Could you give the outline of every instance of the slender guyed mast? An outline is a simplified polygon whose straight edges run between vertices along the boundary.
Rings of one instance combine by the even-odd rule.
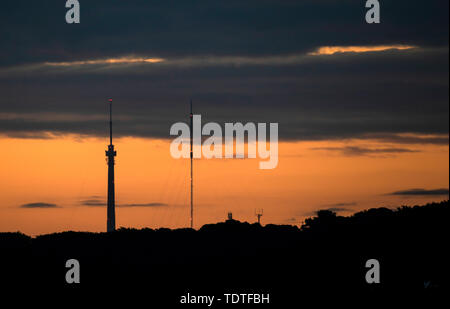
[[[193,228],[193,117],[192,104],[192,100],[190,100],[190,227]]]

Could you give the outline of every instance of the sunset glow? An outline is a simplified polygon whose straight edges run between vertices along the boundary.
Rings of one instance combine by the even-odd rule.
[[[390,50],[407,50],[411,49],[416,48],[415,46],[405,45],[380,45],[378,46],[324,46],[317,49],[316,51],[309,53],[309,55],[315,55],[313,56],[322,55],[332,55],[338,53],[357,53],[376,52]]]
[[[340,214],[348,214],[371,207],[409,205],[447,198],[432,196],[427,197],[394,195],[389,194],[405,188],[422,188],[426,182],[427,188],[448,188],[449,183],[448,146],[424,145],[401,145],[410,152],[394,151],[401,146],[377,142],[373,140],[350,140],[346,141],[281,142],[279,146],[279,166],[273,170],[259,170],[258,165],[259,159],[200,159],[194,161],[196,208],[196,227],[209,223],[223,221],[230,210],[238,220],[255,222],[254,209],[264,208],[266,223],[289,224],[300,225],[305,217],[312,216],[317,209],[340,208]],[[3,150],[0,157],[2,197],[0,224],[2,231],[21,231],[32,235],[67,230],[103,231],[105,227],[107,170],[104,154],[107,141],[99,138],[80,138],[73,135],[44,140],[4,138],[0,139],[0,146]],[[114,141],[118,154],[116,165],[117,227],[169,227],[176,228],[188,226],[189,202],[189,159],[173,159],[169,152],[170,141],[157,139],[122,138]],[[59,207],[25,208],[20,206],[31,203],[49,203]],[[29,149],[33,149],[33,156],[29,156]]]
[[[121,57],[119,58],[98,59],[92,60],[75,61],[61,62],[46,62],[45,65],[52,66],[76,66],[91,65],[114,64],[125,64],[148,63],[157,63],[165,61],[165,59],[159,58],[154,58],[132,57]]]

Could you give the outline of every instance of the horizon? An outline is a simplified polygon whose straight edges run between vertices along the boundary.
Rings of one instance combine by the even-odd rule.
[[[277,224],[271,223],[263,223],[243,221],[239,220],[239,218],[226,218],[225,220],[221,221],[206,223],[198,228],[194,229],[189,227],[177,227],[173,228],[163,227],[152,228],[148,227],[140,227],[142,228],[118,226],[115,231],[119,232],[125,230],[134,230],[138,231],[149,230],[155,231],[164,230],[176,231],[181,230],[188,230],[199,231],[206,226],[211,226],[219,224],[228,223],[232,221],[241,224],[258,225],[263,228],[267,226],[278,226],[282,227],[284,226],[297,227],[302,232],[305,222],[300,223],[302,224],[292,223]],[[436,202],[432,202],[420,205],[400,205],[396,207],[386,208],[388,207],[378,207],[363,209],[357,212],[344,215],[340,215],[332,209],[321,209],[305,218],[310,219],[318,218],[319,216],[318,212],[323,211],[327,211],[333,213],[338,218],[354,218],[356,214],[364,213],[372,210],[389,209],[395,213],[401,210],[405,207],[409,208],[422,207],[427,207],[436,204],[448,203],[449,199]],[[24,233],[20,231],[8,232],[0,232],[0,234],[20,234],[32,238],[57,234],[70,233],[88,233],[103,234],[110,233],[107,231],[102,231],[98,232],[79,230],[78,231],[72,230],[64,230],[66,231],[53,232],[44,234],[30,235]]]

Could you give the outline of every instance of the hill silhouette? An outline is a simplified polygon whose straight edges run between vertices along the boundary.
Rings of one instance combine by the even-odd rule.
[[[252,292],[271,293],[273,299],[279,303],[290,303],[299,292],[314,291],[330,292],[335,291],[366,293],[380,293],[399,290],[416,291],[427,289],[442,289],[447,287],[449,254],[447,236],[449,232],[449,200],[422,206],[400,207],[394,210],[385,208],[369,209],[344,218],[329,210],[318,211],[317,216],[307,219],[302,227],[269,224],[264,226],[231,220],[221,223],[204,225],[198,231],[190,229],[139,229],[122,228],[112,233],[66,232],[38,236],[34,238],[20,233],[0,233],[0,256],[2,280],[7,281],[11,287],[62,287],[66,289],[77,288],[65,283],[65,262],[71,258],[79,260],[81,271],[81,286],[95,289],[106,286],[140,289],[144,288],[173,305],[178,304],[179,296],[188,291],[201,294],[234,292],[243,293]],[[368,259],[376,259],[380,262],[381,284],[367,284],[365,280],[366,269],[365,264]]]

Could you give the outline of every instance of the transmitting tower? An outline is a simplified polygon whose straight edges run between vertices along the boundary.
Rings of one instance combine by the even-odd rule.
[[[110,136],[110,143],[108,146],[108,150],[105,151],[107,157],[108,171],[108,183],[107,204],[107,232],[115,231],[115,195],[114,174],[114,170],[116,151],[114,150],[114,146],[112,142],[112,99],[109,99],[109,108],[110,118],[109,122]]]
[[[192,100],[190,100],[190,226],[192,229],[194,225],[193,220],[193,115],[192,104]]]

